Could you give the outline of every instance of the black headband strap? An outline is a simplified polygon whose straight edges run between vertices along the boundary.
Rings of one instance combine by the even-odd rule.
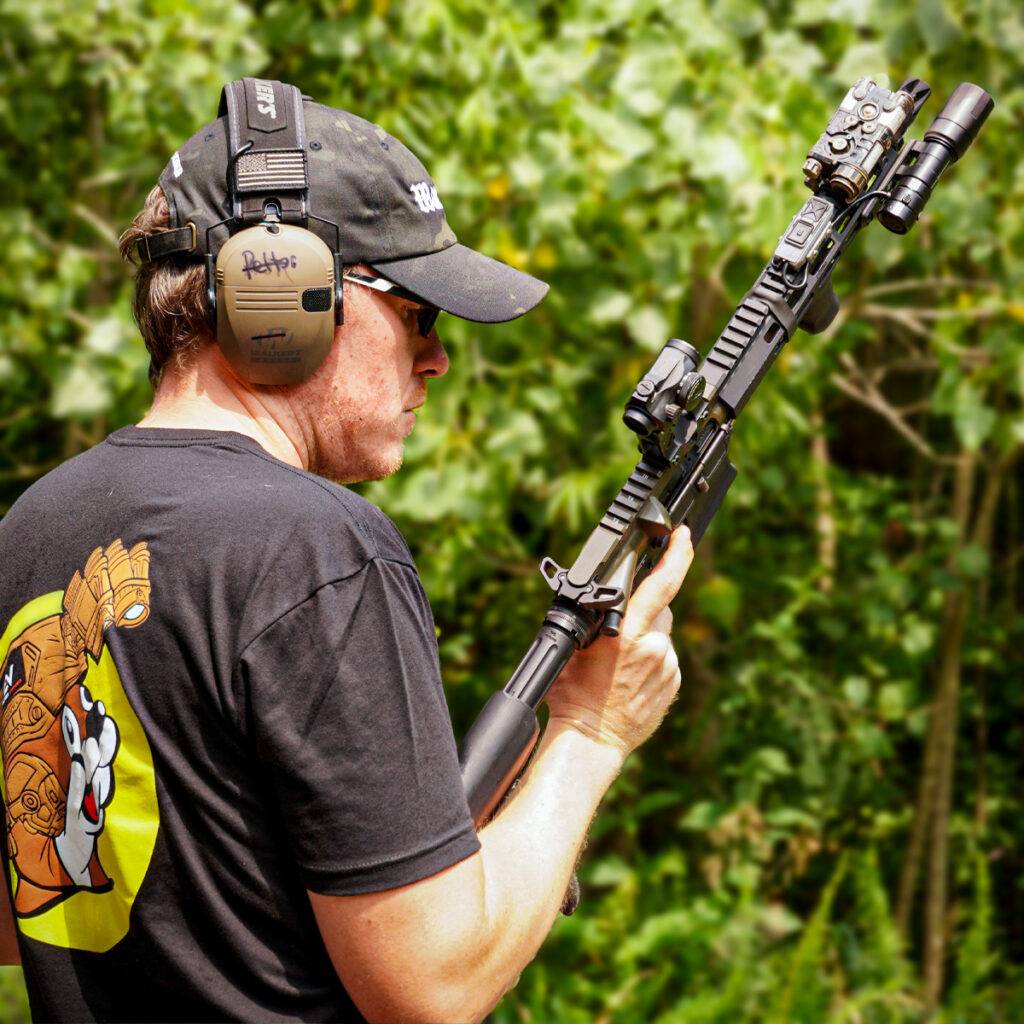
[[[229,184],[234,219],[248,223],[263,219],[265,200],[274,199],[279,207],[282,222],[305,224],[308,216],[308,182],[305,129],[301,92],[293,86],[276,81],[246,78],[225,85],[220,96],[219,116],[227,116],[229,160],[248,144],[248,150],[233,161]]]
[[[183,227],[140,237],[134,245],[140,263],[145,263],[174,254],[195,252],[197,247],[197,232],[194,224],[190,222]]]

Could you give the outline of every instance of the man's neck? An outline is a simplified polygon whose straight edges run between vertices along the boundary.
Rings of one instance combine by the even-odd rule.
[[[215,367],[213,362],[221,357],[211,347],[200,352],[183,371],[169,365],[165,368],[150,409],[138,425],[144,427],[234,431],[253,438],[270,454],[292,465],[305,469],[309,467],[309,447],[303,431],[286,399],[275,395],[254,391],[224,372],[224,367]]]

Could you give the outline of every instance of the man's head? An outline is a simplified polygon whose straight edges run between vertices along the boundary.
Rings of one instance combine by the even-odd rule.
[[[245,78],[224,87],[219,118],[202,128],[175,152],[159,178],[160,189],[122,240],[122,253],[135,252],[144,265],[161,264],[180,274],[139,274],[148,293],[141,319],[158,328],[160,315],[169,309],[167,292],[177,280],[219,259],[226,242],[245,231],[260,236],[259,249],[269,249],[263,226],[269,220],[306,229],[344,265],[365,264],[440,309],[472,321],[499,322],[520,316],[539,302],[547,291],[546,284],[458,243],[431,177],[413,153],[381,128],[347,112],[312,102],[291,85]],[[262,259],[262,251],[235,275],[250,285],[289,285],[288,269],[273,259]],[[207,286],[216,291],[239,268],[219,266]],[[167,337],[150,346],[158,369],[166,360]],[[202,325],[186,313],[188,331],[202,330]]]
[[[224,330],[223,315],[217,328],[210,327],[207,286],[221,296],[225,279],[216,260],[225,242],[239,232],[274,219],[309,230],[336,256],[336,272],[361,264],[367,276],[379,276],[402,286],[404,298],[357,284],[344,286],[344,316],[322,365],[299,384],[274,385],[280,396],[315,401],[320,432],[364,431],[365,438],[348,437],[350,451],[372,445],[373,423],[421,402],[427,377],[444,373],[447,361],[436,337],[418,337],[413,310],[425,304],[474,321],[496,322],[520,316],[543,299],[547,285],[458,243],[447,222],[438,192],[423,165],[405,146],[376,126],[349,113],[313,103],[282,84],[248,79],[226,86],[219,118],[199,131],[173,155],[141,213],[120,241],[124,258],[137,253],[143,262],[136,280],[135,314],[151,355],[151,379],[156,382],[166,368],[182,370]],[[246,373],[249,350],[242,346],[242,358],[225,345],[237,382],[259,392],[261,375]],[[381,451],[376,476],[398,465]],[[287,269],[270,259],[271,269],[286,287]],[[407,317],[413,324],[412,337],[399,336]],[[407,433],[413,419],[406,415],[396,429]],[[373,400],[375,407],[351,405]],[[215,365],[230,372],[222,359]]]
[[[245,389],[276,415],[288,414],[303,437],[309,470],[340,483],[383,478],[400,468],[404,441],[416,423],[412,410],[425,402],[427,379],[445,374],[449,361],[434,327],[425,338],[420,329],[421,303],[350,281],[344,283],[345,322],[335,328],[334,342],[325,360],[307,380],[289,386],[253,385],[239,379],[218,349],[206,318],[205,277],[202,266],[179,258],[143,263],[136,276],[135,315],[151,356],[151,381],[167,394],[191,390],[198,360],[235,390]],[[127,260],[138,235],[169,229],[167,201],[158,185],[121,240],[121,252]],[[357,264],[351,276],[385,280],[366,264]]]

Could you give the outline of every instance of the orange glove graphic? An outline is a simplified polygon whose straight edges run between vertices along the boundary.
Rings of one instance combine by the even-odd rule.
[[[95,548],[81,572],[76,571],[64,594],[61,611],[24,628],[3,656],[0,729],[6,787],[6,818],[9,853],[18,875],[14,907],[18,914],[33,914],[72,895],[79,887],[101,892],[112,885],[95,851],[114,792],[114,767],[120,732],[100,700],[94,700],[84,683],[90,657],[99,660],[107,628],[134,628],[147,620],[150,611],[149,552],[144,541],[127,550],[119,539],[104,548]]]

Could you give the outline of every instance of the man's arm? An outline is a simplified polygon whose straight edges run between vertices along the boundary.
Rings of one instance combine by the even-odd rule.
[[[480,833],[481,851],[433,877],[398,889],[352,897],[310,895],[320,929],[341,981],[369,1021],[461,1022],[481,1019],[515,982],[524,966],[533,958],[553,924],[593,813],[623,762],[620,754],[563,725],[547,731],[527,779],[503,813]]]
[[[576,657],[549,695],[550,719],[536,756],[513,801],[480,833],[481,849],[475,855],[431,877],[397,889],[357,896],[309,895],[324,941],[343,984],[369,1021],[479,1021],[512,985],[535,955],[554,922],[594,812],[628,754],[654,731],[679,688],[678,663],[667,634],[672,619],[668,609],[693,556],[685,529],[632,599],[620,639],[603,639]]]

